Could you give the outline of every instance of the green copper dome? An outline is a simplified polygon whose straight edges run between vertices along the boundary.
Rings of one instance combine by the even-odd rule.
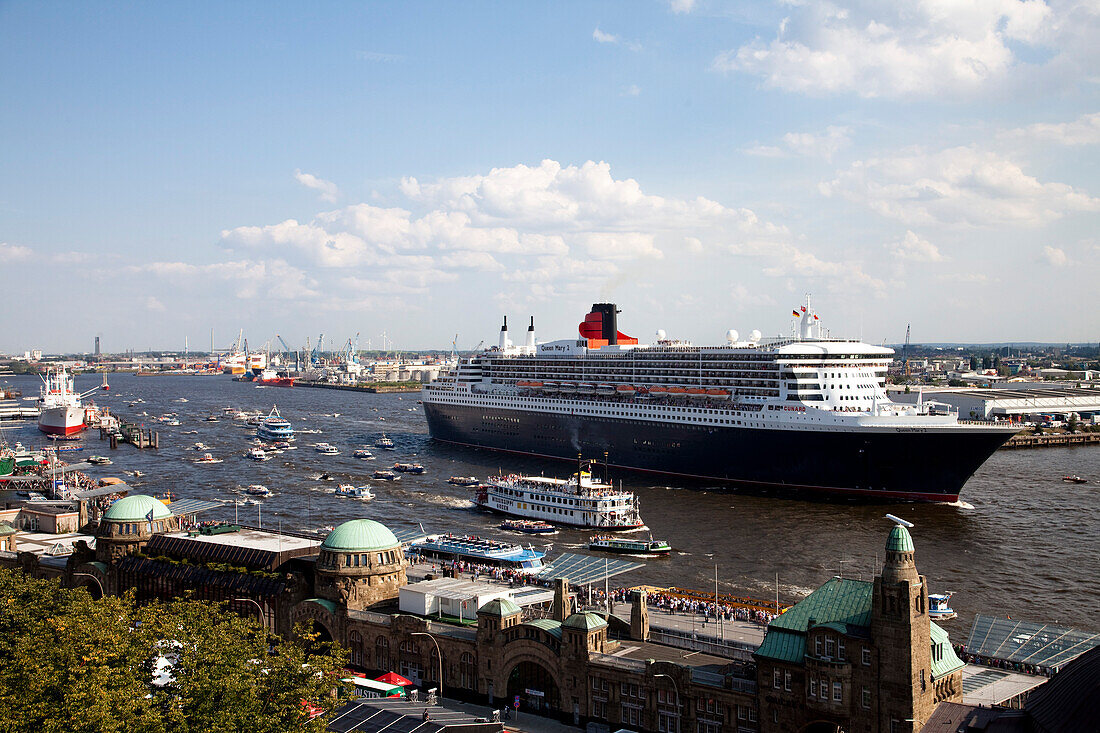
[[[488,602],[478,609],[477,613],[483,615],[488,615],[500,617],[510,616],[516,614],[521,613],[521,608],[511,600],[506,598],[500,598]]]
[[[887,552],[914,552],[914,545],[911,537],[907,529],[900,525],[896,525],[891,529],[886,546]]]
[[[322,543],[322,549],[337,551],[371,551],[392,548],[400,544],[390,530],[379,522],[367,519],[357,519],[343,523],[330,532]]]
[[[563,627],[588,631],[600,629],[607,626],[607,622],[597,614],[590,612],[572,614],[563,622]]]
[[[116,501],[109,507],[103,516],[103,521],[122,522],[128,522],[149,521],[149,513],[152,509],[152,520],[165,519],[174,516],[164,503],[153,497],[145,495],[130,495]]]

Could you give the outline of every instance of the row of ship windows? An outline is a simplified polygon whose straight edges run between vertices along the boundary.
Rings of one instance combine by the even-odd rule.
[[[691,413],[710,415],[741,415],[741,411],[725,410],[714,408],[696,408],[672,406],[663,407],[666,412],[670,411],[678,414]],[[581,410],[586,414],[601,414],[628,417],[645,417],[662,418],[668,415],[652,412],[629,412],[617,410]],[[478,400],[456,398],[449,402],[456,404],[484,407],[485,402]],[[502,416],[482,416],[486,420],[509,422],[519,424],[519,419]],[[573,401],[565,401],[564,406],[587,408],[588,403]],[[526,404],[533,404],[537,398],[518,397],[514,399]],[[804,399],[813,397],[813,395],[806,395]],[[761,408],[756,407],[755,412]]]
[[[550,513],[561,514],[559,515],[574,517],[576,513],[572,510],[568,510],[557,507],[547,506],[535,504],[528,504],[520,502],[516,502],[516,508],[524,510],[538,510]],[[507,507],[500,507],[503,509]]]

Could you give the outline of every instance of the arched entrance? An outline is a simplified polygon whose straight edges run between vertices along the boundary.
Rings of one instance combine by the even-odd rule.
[[[520,710],[541,714],[547,714],[560,709],[558,687],[552,675],[542,665],[532,661],[521,661],[509,673],[507,685],[507,697],[510,707],[518,695],[521,705]]]
[[[333,637],[325,625],[316,619],[313,619],[310,628],[311,632],[317,635],[314,643],[319,644],[330,643],[333,641]]]

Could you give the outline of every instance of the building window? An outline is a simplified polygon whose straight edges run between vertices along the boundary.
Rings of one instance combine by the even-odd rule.
[[[861,703],[863,708],[868,709],[870,708],[871,700],[871,692],[869,686],[863,686],[861,696]]]
[[[634,726],[639,726],[641,708],[637,706],[628,704],[622,704],[620,714],[620,722],[625,725]]]
[[[825,657],[831,659],[835,657],[835,639],[828,635],[825,639]]]
[[[389,639],[383,636],[379,636],[376,640],[376,664],[379,669],[387,669],[391,667],[389,652]]]
[[[604,700],[594,699],[592,705],[592,716],[598,719],[605,720],[607,719],[607,702]]]
[[[776,690],[781,688],[781,672],[778,668],[773,671],[773,686]]]
[[[476,690],[477,675],[476,662],[475,657],[470,652],[465,652],[461,654],[459,670],[460,672],[460,687],[464,689]]]
[[[871,650],[867,647],[865,645],[862,649],[862,664],[865,666],[870,666],[871,662]]]
[[[833,682],[833,702],[842,702],[842,684],[839,682]]]
[[[784,690],[789,692],[792,688],[791,687],[791,679],[792,677],[791,672],[787,671],[784,674]]]
[[[819,634],[815,639],[815,653],[817,657],[822,657],[822,638]]]
[[[757,722],[757,710],[755,706],[750,705],[748,708],[748,718],[749,722]]]
[[[838,660],[844,660],[846,651],[844,639],[842,638],[838,640]]]
[[[926,687],[925,670],[921,668],[920,673],[920,686],[922,692],[926,691]]]
[[[817,694],[817,682],[816,678],[811,678],[809,682],[809,691],[808,695],[812,698],[816,698]]]

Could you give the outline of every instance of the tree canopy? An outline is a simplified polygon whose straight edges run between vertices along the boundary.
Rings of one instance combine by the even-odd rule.
[[[339,646],[320,643],[302,628],[292,641],[268,633],[252,618],[242,618],[220,605],[184,599],[138,606],[131,594],[94,600],[83,588],[65,589],[56,581],[34,579],[15,572],[0,569],[0,727],[13,732],[30,731],[215,731],[323,731],[334,710],[349,698],[348,688],[340,681],[346,656]],[[324,712],[311,721],[306,703]]]

